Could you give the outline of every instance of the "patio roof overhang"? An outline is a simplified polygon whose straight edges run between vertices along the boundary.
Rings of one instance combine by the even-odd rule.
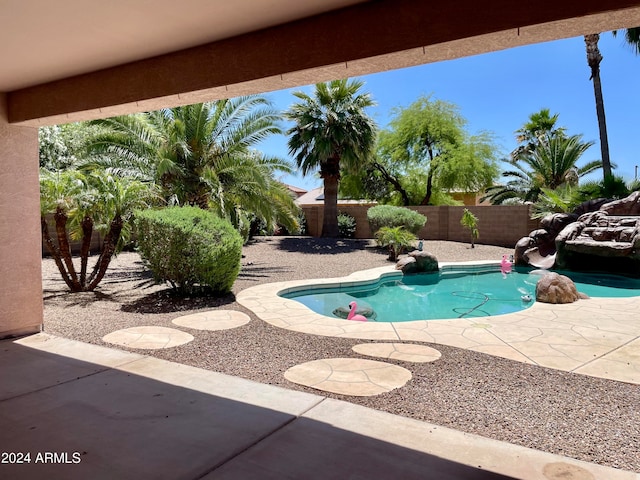
[[[274,90],[483,53],[528,44],[640,25],[640,0],[583,0],[579,2],[559,0],[540,0],[534,3],[503,0],[464,0],[434,3],[415,0],[306,0],[303,8],[296,0],[275,0],[269,3],[252,0],[236,0],[232,6],[202,0],[160,1],[152,12],[130,2],[109,2],[108,11],[96,4],[89,11],[80,0],[65,0],[58,2],[9,0],[16,14],[0,17],[0,48],[5,63],[0,73],[0,91],[6,91],[9,122],[33,126],[89,119]],[[36,20],[40,7],[49,15],[45,23]],[[103,15],[98,26],[90,24],[95,16]],[[48,25],[73,26],[78,28],[44,28]],[[53,48],[43,49],[44,41]]]

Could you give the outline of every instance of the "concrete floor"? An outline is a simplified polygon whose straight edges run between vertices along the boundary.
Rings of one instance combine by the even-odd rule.
[[[511,478],[534,479],[639,479],[638,475],[476,436],[308,393],[287,390],[141,355],[40,334],[24,338],[0,341],[0,364],[2,368],[0,387],[0,441],[3,454],[0,465],[0,478],[13,479],[312,479],[488,479]],[[17,459],[29,453],[30,463],[9,464]]]

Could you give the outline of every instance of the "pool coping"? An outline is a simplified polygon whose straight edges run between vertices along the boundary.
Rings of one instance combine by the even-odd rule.
[[[402,273],[390,265],[355,272],[345,277],[297,280],[262,284],[238,292],[236,300],[262,320],[277,327],[307,334],[369,340],[423,342],[453,346],[540,366],[633,383],[640,384],[640,316],[636,314],[640,309],[640,297],[583,299],[571,304],[555,305],[536,302],[531,307],[518,312],[494,316],[430,321],[422,320],[403,322],[352,322],[328,317],[315,312],[297,301],[278,296],[315,285],[326,287],[343,287],[376,282],[384,278],[402,277]],[[439,264],[441,270],[463,267],[482,269],[495,266],[499,267],[500,263],[492,260],[479,262],[443,262]]]

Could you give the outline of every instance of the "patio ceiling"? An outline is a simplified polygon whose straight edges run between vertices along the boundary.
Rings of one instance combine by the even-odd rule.
[[[534,4],[507,0],[461,0],[437,4],[416,0],[236,0],[232,2],[204,0],[112,0],[108,2],[88,2],[84,0],[3,0],[0,9],[0,58],[4,59],[0,75],[0,92],[7,92],[10,122],[32,125],[66,122],[286,88],[336,78],[349,77],[585,34],[640,25],[640,0],[568,0],[540,0]]]

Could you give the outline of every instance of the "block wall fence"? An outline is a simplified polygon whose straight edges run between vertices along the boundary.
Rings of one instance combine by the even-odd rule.
[[[417,211],[427,217],[427,222],[418,234],[419,238],[425,240],[445,240],[470,243],[469,231],[463,228],[460,223],[464,208],[468,208],[478,219],[479,237],[475,243],[495,245],[512,248],[518,240],[539,227],[539,220],[530,220],[529,207],[525,205],[515,206],[414,206],[406,208]],[[360,239],[374,238],[367,220],[367,211],[372,205],[341,205],[339,211],[350,215],[356,219],[356,227],[355,238]],[[323,205],[302,206],[307,222],[307,229],[310,236],[319,237],[322,231]],[[102,236],[94,231],[90,251],[94,253],[100,250],[102,243]],[[80,249],[80,241],[71,241],[72,252],[78,253]],[[55,226],[52,221],[49,222],[50,234],[56,244]],[[49,256],[48,250],[42,245],[42,256]]]
[[[444,240],[460,242],[470,242],[470,234],[460,223],[465,207],[478,217],[478,225],[479,237],[475,242],[481,244],[488,244],[507,247],[514,247],[517,241],[539,227],[539,220],[531,220],[530,215],[530,208],[526,205],[504,206],[486,205],[478,206],[418,206],[406,207],[427,216],[427,222],[418,234],[419,239],[430,240]],[[356,227],[355,238],[362,239],[373,238],[367,219],[367,211],[372,205],[339,205],[339,211],[350,215],[356,219]],[[302,206],[307,222],[308,234],[312,236],[320,236],[322,230],[323,212],[323,205]]]

